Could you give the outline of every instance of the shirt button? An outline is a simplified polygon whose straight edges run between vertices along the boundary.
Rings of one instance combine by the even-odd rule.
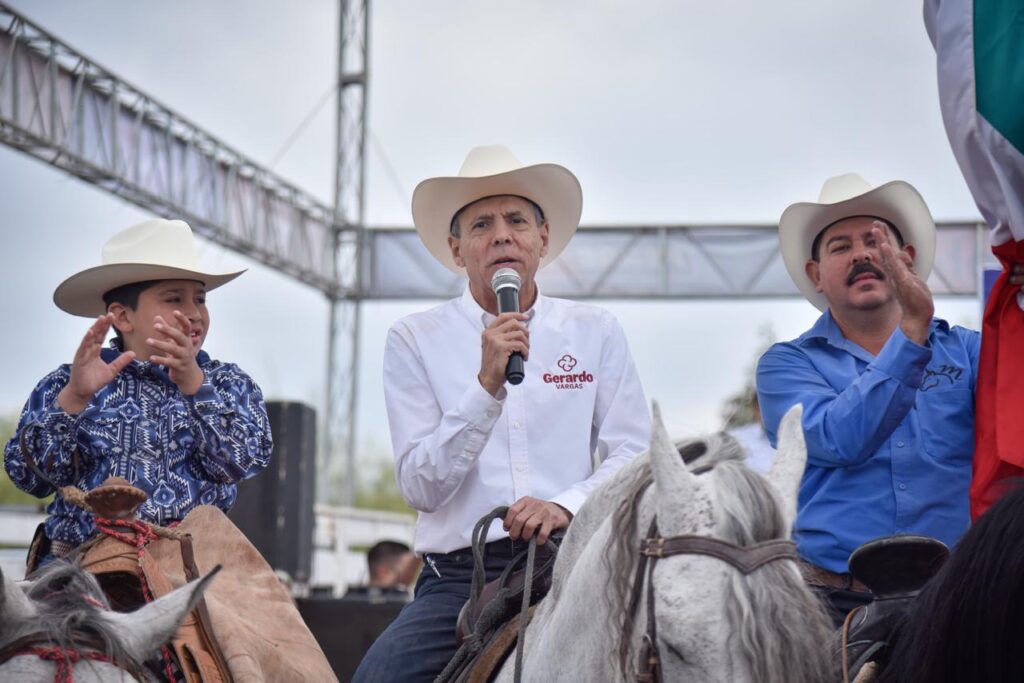
[[[900,483],[897,487],[901,490],[906,490],[907,487],[905,483]]]
[[[516,471],[521,473],[525,471],[526,469],[526,465],[524,464],[517,464],[515,467]]]
[[[520,422],[517,421],[513,423],[513,428],[517,430],[520,429]]]
[[[900,440],[902,441],[897,441],[896,446],[902,448],[904,445],[904,441]]]

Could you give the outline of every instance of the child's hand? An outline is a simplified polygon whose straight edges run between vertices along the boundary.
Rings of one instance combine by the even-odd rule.
[[[154,328],[162,335],[162,339],[147,338],[146,343],[161,352],[151,356],[151,360],[168,368],[169,377],[185,395],[193,395],[198,392],[204,378],[204,373],[198,365],[196,358],[198,350],[194,347],[191,337],[191,325],[187,317],[179,311],[174,310],[174,324],[169,324],[159,315],[154,318]]]
[[[70,380],[57,397],[58,404],[69,414],[77,414],[86,408],[98,390],[113,380],[119,372],[135,358],[135,353],[130,351],[123,352],[109,364],[102,360],[100,352],[104,339],[115,317],[111,313],[98,318],[85,334],[76,352],[72,363]]]

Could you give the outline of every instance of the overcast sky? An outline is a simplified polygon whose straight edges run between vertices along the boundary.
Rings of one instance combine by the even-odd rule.
[[[920,189],[938,220],[974,219],[978,216],[941,128],[933,53],[924,31],[920,3],[887,0],[746,2],[527,0],[517,2],[384,0],[372,7],[366,221],[372,225],[411,225],[408,201],[415,184],[428,176],[455,174],[470,146],[505,143],[526,163],[557,161],[578,174],[584,190],[583,224],[774,222],[789,203],[815,199],[824,178],[854,169],[875,184],[904,178]],[[74,47],[260,163],[267,164],[334,81],[338,6],[329,0],[180,0],[170,3],[99,0],[7,1]],[[65,276],[98,262],[100,245],[114,233],[149,217],[139,209],[10,149],[0,147],[0,270],[4,294],[0,309],[9,331],[0,340],[0,413],[17,412],[37,380],[70,357],[88,324],[54,308],[51,291]],[[793,338],[812,324],[818,312],[801,298],[779,301],[686,303],[603,302],[623,323],[649,397],[657,398],[677,435],[719,428],[721,401],[741,386],[767,323],[779,338]],[[209,297],[213,325],[205,347],[215,357],[237,362],[260,383],[268,397],[323,404],[328,310],[322,295],[207,243],[202,256],[213,271],[251,266],[250,272]],[[361,456],[384,457],[390,450],[381,390],[381,354],[387,327],[398,318],[431,303],[369,303],[364,310],[359,419]],[[334,113],[329,103],[274,169],[329,204],[333,179]],[[939,300],[937,313],[956,323],[978,326],[978,302]]]

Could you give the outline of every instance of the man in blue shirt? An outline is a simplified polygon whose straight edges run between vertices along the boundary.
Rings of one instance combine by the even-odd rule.
[[[872,599],[866,588],[849,577],[847,563],[851,552],[869,539],[900,533],[922,534],[953,545],[969,524],[968,493],[974,442],[974,396],[981,335],[935,318],[932,296],[925,282],[934,260],[935,226],[925,202],[911,185],[897,180],[874,189],[854,173],[827,180],[818,203],[798,203],[787,208],[779,222],[780,245],[788,271],[803,294],[824,313],[810,330],[794,340],[773,345],[760,360],[757,373],[758,392],[770,441],[774,444],[782,415],[794,404],[802,403],[808,461],[800,492],[794,534],[809,583],[818,587],[834,608],[837,621],[851,609]],[[1024,281],[1017,265],[1013,282]]]

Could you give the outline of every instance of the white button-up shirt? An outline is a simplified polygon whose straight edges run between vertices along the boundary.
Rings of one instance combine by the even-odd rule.
[[[431,310],[404,317],[389,330],[384,357],[384,386],[399,489],[408,504],[419,511],[415,545],[417,552],[443,553],[470,546],[473,525],[495,506],[510,505],[525,495],[554,502],[575,514],[593,488],[649,445],[650,416],[622,328],[609,312],[594,306],[539,295],[529,314],[530,353],[521,385],[506,385],[495,399],[479,383],[482,331],[495,319],[478,305],[467,287],[463,295]],[[488,541],[506,536],[498,519],[488,532]]]

